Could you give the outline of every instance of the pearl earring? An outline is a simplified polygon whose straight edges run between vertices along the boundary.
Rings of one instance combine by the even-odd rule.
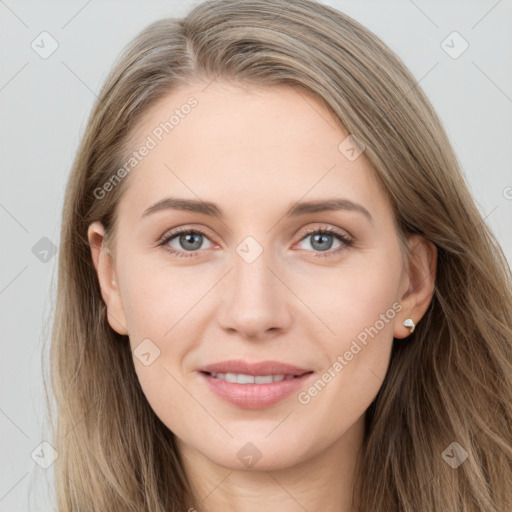
[[[410,328],[410,334],[414,333],[415,325],[412,319],[410,318],[408,318],[403,321],[403,325],[406,327]]]

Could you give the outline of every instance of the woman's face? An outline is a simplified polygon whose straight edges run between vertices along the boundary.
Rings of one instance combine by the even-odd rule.
[[[129,336],[136,371],[147,400],[162,422],[176,435],[181,446],[228,468],[283,468],[311,458],[342,439],[360,439],[364,413],[377,394],[387,370],[393,337],[402,338],[410,333],[401,323],[408,316],[418,321],[429,303],[410,292],[411,278],[402,260],[391,209],[374,179],[364,153],[348,139],[323,105],[308,93],[284,86],[248,91],[221,83],[208,86],[196,85],[172,93],[151,110],[137,130],[137,162],[122,185],[127,187],[118,207],[118,225],[113,256],[93,251],[112,328]],[[88,232],[92,245],[101,235],[101,225],[94,223]]]

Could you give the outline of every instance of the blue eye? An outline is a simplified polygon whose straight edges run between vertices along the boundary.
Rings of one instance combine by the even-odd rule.
[[[310,246],[319,251],[315,251],[315,257],[327,257],[336,255],[341,251],[353,245],[353,240],[347,236],[336,230],[331,228],[315,228],[308,231],[306,235],[301,240],[301,242],[308,239],[311,239]],[[340,244],[335,250],[330,250],[332,247],[332,239],[338,239]]]
[[[312,249],[315,249],[315,252],[321,252],[316,256],[328,256],[338,252],[342,247],[350,246],[351,240],[346,236],[331,229],[316,229],[308,234],[300,241],[310,240],[309,244]],[[335,239],[338,239],[339,244],[335,249],[331,250]],[[320,254],[324,252],[328,254]]]
[[[178,228],[172,232],[162,241],[161,245],[164,245],[167,251],[177,257],[187,257],[194,256],[196,252],[200,249],[205,238],[207,238],[205,233],[198,229]],[[185,251],[168,244],[175,239]]]
[[[191,257],[196,256],[200,249],[205,249],[202,246],[205,239],[209,241],[207,235],[201,229],[182,227],[165,234],[161,239],[160,246],[164,246],[169,253],[176,257]],[[353,240],[346,235],[332,228],[315,228],[310,230],[301,239],[299,243],[308,239],[312,239],[309,246],[315,251],[315,257],[326,257],[336,255],[341,251],[353,245]],[[338,247],[331,251],[333,239],[337,239],[340,243]],[[178,247],[171,245],[175,238]]]

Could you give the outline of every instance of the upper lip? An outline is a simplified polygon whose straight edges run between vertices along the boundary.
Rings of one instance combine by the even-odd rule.
[[[277,375],[290,375],[299,376],[312,371],[300,367],[276,361],[247,362],[242,360],[229,360],[208,365],[201,368],[200,371],[211,373],[224,373],[245,374],[254,376]]]

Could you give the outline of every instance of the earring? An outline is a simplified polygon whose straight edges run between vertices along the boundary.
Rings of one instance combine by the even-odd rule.
[[[406,327],[410,328],[410,334],[414,333],[415,325],[412,319],[410,318],[408,318],[403,321],[403,325]]]

